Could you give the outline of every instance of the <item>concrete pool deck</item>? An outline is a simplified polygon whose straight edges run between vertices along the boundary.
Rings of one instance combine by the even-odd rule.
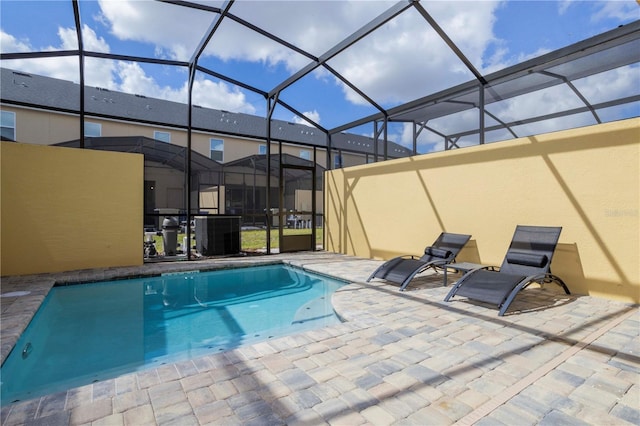
[[[350,281],[333,296],[334,309],[345,319],[344,324],[271,340],[187,361],[129,374],[63,392],[5,406],[1,411],[1,425],[187,425],[210,424],[236,425],[324,424],[511,425],[515,424],[620,425],[640,423],[640,309],[635,305],[578,295],[567,296],[555,285],[523,290],[504,317],[499,317],[495,308],[457,298],[448,304],[442,301],[450,287],[442,287],[442,276],[430,273],[417,277],[404,293],[385,281],[365,282],[366,278],[382,262],[323,252],[148,264],[138,267],[2,278],[1,319],[2,361],[6,357],[54,282],[83,282],[188,270],[283,262]]]

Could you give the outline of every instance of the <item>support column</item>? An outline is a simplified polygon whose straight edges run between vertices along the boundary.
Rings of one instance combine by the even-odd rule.
[[[483,84],[479,84],[479,143],[484,145],[485,141],[485,89]]]
[[[80,88],[79,111],[80,131],[79,144],[80,148],[85,148],[85,135],[84,131],[85,119],[85,69],[84,52],[82,31],[82,27],[80,19],[79,3],[78,0],[73,0],[73,6],[78,46],[79,68],[79,84]]]
[[[270,166],[271,158],[271,122],[273,113],[276,105],[279,92],[273,96],[267,98],[266,143],[266,160],[267,164],[266,169],[266,194],[265,198],[267,222],[266,227],[267,236],[266,237],[266,246],[267,254],[271,254],[271,215],[270,217],[271,209],[271,198],[270,194],[271,180]]]
[[[188,100],[187,143],[185,159],[185,166],[186,208],[186,235],[187,247],[182,249],[187,251],[187,260],[191,260],[191,178],[191,168],[192,128],[193,114],[192,107],[193,87],[195,79],[196,68],[196,64],[192,63],[189,68],[188,91]]]

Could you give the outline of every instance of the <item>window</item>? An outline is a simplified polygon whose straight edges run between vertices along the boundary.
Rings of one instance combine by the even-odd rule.
[[[266,146],[265,144],[261,144],[260,146],[259,144],[259,155],[266,155],[267,151]]]
[[[311,154],[310,152],[305,150],[301,150],[299,155],[301,159],[310,160]]]
[[[88,122],[85,121],[84,126],[84,136],[91,137],[100,137],[101,135],[101,125],[100,123]]]
[[[4,111],[0,111],[1,118],[0,120],[1,136],[1,140],[16,141],[16,118],[14,112]]]
[[[210,138],[210,158],[219,162],[223,162],[224,158],[224,141],[220,139]]]
[[[158,131],[154,131],[154,139],[155,139],[159,141],[170,143],[171,141],[171,136],[170,132]]]
[[[342,168],[342,156],[338,154],[337,153],[334,157],[334,169]]]

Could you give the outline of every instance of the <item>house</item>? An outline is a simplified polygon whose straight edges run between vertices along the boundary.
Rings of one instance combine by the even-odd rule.
[[[185,209],[186,167],[185,159],[188,134],[188,108],[186,104],[134,94],[124,93],[98,87],[84,87],[84,135],[86,148],[143,153],[145,157],[145,225],[159,227],[156,209]],[[254,224],[262,222],[266,209],[265,187],[247,192],[252,182],[237,178],[238,172],[224,166],[266,155],[267,125],[264,117],[194,106],[191,142],[191,209],[196,212],[241,214],[246,222]],[[35,144],[79,147],[80,86],[73,82],[2,68],[1,76],[2,139]],[[321,131],[306,125],[272,119],[271,132],[271,154],[281,151],[290,159],[296,157],[309,167],[315,163],[321,170],[364,164],[375,160],[374,138],[355,134],[341,133],[332,136],[330,161],[327,152],[327,135]],[[394,143],[388,143],[388,159],[412,156],[411,150]],[[273,195],[270,208],[277,207],[278,196],[277,181],[271,183]],[[286,210],[296,210],[295,194],[288,194]],[[236,183],[225,184],[225,169],[229,174],[229,180]],[[322,179],[317,190],[322,190]]]

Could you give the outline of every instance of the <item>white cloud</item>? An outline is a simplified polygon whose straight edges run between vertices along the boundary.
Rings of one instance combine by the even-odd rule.
[[[408,148],[412,149],[413,145],[413,123],[402,123],[401,129],[394,136],[389,138],[395,142],[404,146]]]
[[[383,104],[404,102],[470,79],[472,75],[434,31],[424,31],[429,26],[418,12],[410,8],[395,20],[354,45],[329,63],[366,94]],[[232,5],[231,12],[315,55],[320,55],[391,6],[396,1],[345,1],[335,2],[313,1],[283,2],[274,1],[241,2]],[[215,14],[153,2],[126,0],[116,2],[104,0],[100,2],[104,22],[108,22],[111,33],[122,40],[151,43],[158,55],[184,60],[189,58],[210,24]],[[213,55],[224,61],[246,61],[271,67],[281,64],[292,74],[311,60],[229,19],[225,19],[205,51],[205,55]],[[455,33],[455,42],[474,63],[480,63],[487,44],[494,41],[492,27],[497,1],[476,2],[431,2],[423,4],[447,32]],[[366,104],[359,95],[344,86],[344,98],[355,104]],[[320,70],[315,77],[326,78],[328,74]]]
[[[79,83],[79,62],[76,56],[66,57],[11,60],[6,62],[5,66],[27,72],[75,82]],[[59,27],[57,33],[60,43],[56,46],[52,45],[41,47],[33,47],[29,40],[18,40],[10,34],[2,32],[2,41],[3,51],[13,52],[73,50],[78,49],[77,37],[75,29]],[[92,66],[98,60],[91,58],[87,58],[85,64],[86,80],[100,82],[101,87],[112,87],[110,65],[105,66],[103,61],[100,66]],[[88,25],[83,25],[83,41],[86,49],[101,52],[110,52],[109,47],[103,38],[99,37]]]
[[[85,61],[85,85],[101,87],[133,94],[142,94],[146,96],[187,103],[187,81],[177,88],[166,85],[160,85],[153,76],[148,75],[138,63],[109,60],[87,57]],[[197,79],[194,83],[194,103],[201,106],[251,114],[255,114],[256,108],[248,102],[245,95],[237,88],[222,82],[217,83],[204,79]],[[79,83],[79,62],[76,56],[7,61],[4,66],[23,71]],[[4,52],[16,52],[70,50],[77,50],[77,37],[75,29],[59,27],[58,32],[59,42],[57,46],[51,45],[41,48],[33,47],[28,40],[19,40],[3,31],[0,32],[0,40]],[[98,36],[94,30],[85,24],[83,28],[83,43],[86,50],[107,53],[112,50],[104,38]]]
[[[320,115],[318,111],[314,110],[312,111],[303,112],[304,117],[305,116],[314,122],[318,124],[320,124]],[[298,116],[294,116],[291,121],[298,124],[310,125],[310,123],[302,118]]]
[[[415,99],[472,79],[473,75],[444,42],[436,32],[428,29],[428,23],[415,11],[407,11],[397,18],[348,50],[348,54],[341,55],[332,62],[337,70],[364,92],[378,102],[384,104],[395,104]],[[462,50],[472,63],[482,63],[481,59],[487,45],[495,40],[491,29],[497,2],[482,2],[431,2],[423,5],[445,31],[451,34],[457,46]],[[345,94],[352,103],[363,103],[362,99],[349,90],[345,90]]]
[[[434,31],[427,30],[428,24],[413,7],[328,63],[381,105],[391,105],[405,102],[472,79],[471,73]],[[231,12],[315,55],[321,54],[395,3],[397,1],[307,1],[281,2],[273,1],[237,1],[232,7]],[[188,60],[216,15],[160,2],[135,0],[100,0],[101,13],[94,17],[97,30],[104,26],[132,55],[140,47],[160,58]],[[509,50],[511,40],[497,40],[493,32],[497,10],[505,3],[498,1],[437,1],[419,3],[427,10],[470,60],[485,73],[505,67],[507,60],[525,60],[547,52],[543,49],[528,54]],[[264,65],[267,73],[270,67],[283,65],[291,74],[309,63],[309,59],[226,18],[205,53],[224,61]],[[115,61],[86,58],[86,84],[182,102],[187,100],[186,76],[172,86],[144,65]],[[194,89],[194,104],[239,112],[252,113],[256,111],[240,88],[206,78],[197,78]],[[7,66],[21,62],[17,69],[78,82],[78,61],[76,57],[52,59],[8,61]],[[561,105],[567,100],[547,94],[538,98],[534,95],[528,103],[516,100],[497,106],[502,118],[547,112],[547,105]],[[2,31],[0,40],[3,52],[76,49],[75,29],[59,28],[59,45],[33,49],[28,40],[20,40]],[[594,20],[613,17],[624,19],[638,15],[637,2],[608,1],[595,4]],[[109,53],[109,35],[101,35],[85,24],[83,30],[85,49]],[[344,98],[353,104],[367,104],[358,95],[329,74],[320,70],[312,78],[320,78],[342,87]],[[618,84],[624,89],[624,77],[620,75],[613,81],[608,76],[606,90],[597,78],[589,82],[591,89],[605,91]],[[401,143],[411,144],[410,126],[394,134]],[[420,138],[421,144],[441,143],[439,138],[426,130]],[[572,1],[563,0],[558,3],[559,12],[567,14],[577,5]],[[316,122],[320,122],[320,112],[314,110],[303,113]],[[320,92],[307,94],[318,98],[325,95]],[[477,111],[468,119],[477,121]],[[450,130],[442,120],[443,129]],[[242,75],[230,75],[240,80]]]
[[[614,69],[595,75],[584,78],[574,82],[578,90],[584,95],[587,100],[593,104],[612,100],[629,96],[640,95],[640,66],[635,64]]]
[[[590,19],[592,23],[599,23],[608,20],[612,20],[622,24],[634,21],[640,19],[640,5],[637,1],[627,0],[612,0],[596,1],[574,0],[562,0],[558,2],[558,11],[559,15],[565,15],[571,9],[590,7]]]
[[[599,9],[592,16],[592,20],[595,22],[607,19],[615,19],[621,22],[628,22],[640,19],[640,6],[637,1],[609,1],[599,2]]]
[[[214,82],[204,79],[194,81],[193,97],[194,95],[194,104],[212,108],[228,110],[228,111],[245,113],[250,114],[255,114],[256,108],[248,102],[243,92],[238,89],[223,82]]]
[[[560,0],[558,3],[558,13],[562,15],[566,14],[569,9],[573,7],[581,7],[590,6],[593,11],[591,18],[592,22],[597,22],[608,19],[613,19],[622,22],[628,22],[640,19],[640,9],[637,1],[625,0],[586,1],[582,0]]]
[[[563,16],[572,5],[576,1],[574,0],[562,0],[558,2],[558,13]]]
[[[188,83],[186,79],[183,85],[177,88],[166,85],[161,86],[141,68],[138,63],[118,62],[116,73],[121,82],[116,89],[126,93],[144,94],[146,96],[184,103],[188,103]],[[216,82],[203,78],[198,78],[194,81],[193,96],[193,103],[200,106],[250,114],[254,114],[256,110],[246,99],[245,95],[240,90],[222,82]]]
[[[567,86],[563,84],[505,100],[487,106],[487,110],[495,115],[504,122],[516,122],[522,119],[539,117],[556,112],[567,111],[587,106]],[[637,67],[628,66],[585,78],[574,83],[583,96],[593,104],[623,97],[639,93],[640,81]],[[596,124],[596,119],[589,111],[577,114],[525,124],[511,127],[519,137]],[[477,109],[464,113],[435,120],[431,123],[441,132],[448,134],[472,128],[478,124]],[[498,133],[502,135],[500,139],[513,137],[504,131]],[[494,120],[487,117],[487,125],[496,124]],[[597,112],[602,117],[603,113]]]
[[[395,1],[313,1],[244,1],[236,2],[231,9],[231,13],[235,14],[299,48],[317,57],[327,52],[329,49],[395,3]],[[274,42],[248,29],[243,29],[239,24],[226,20],[214,37],[212,48],[208,50],[208,54],[214,54],[225,60],[229,59],[258,61],[271,66],[281,62],[289,72],[295,72],[312,61],[308,58]]]
[[[488,105],[487,110],[505,122],[512,122],[522,119],[536,117],[586,106],[566,85],[561,84],[553,87]],[[592,104],[598,103],[640,94],[640,67],[636,65],[629,65],[584,78],[573,82],[582,95]],[[594,124],[596,120],[590,112],[583,113],[512,127],[519,137]],[[479,121],[478,109],[471,109],[460,113],[429,121],[427,125],[444,134],[453,134],[467,130],[477,129]],[[436,151],[444,149],[444,141],[442,137],[424,128],[418,138],[418,152]],[[390,134],[389,139],[411,148],[413,134],[412,124],[407,123],[400,132]],[[507,129],[486,134],[487,142],[513,138]],[[461,139],[457,144],[462,147],[477,144],[478,136],[469,136]],[[488,127],[498,123],[491,118],[485,115],[485,123]],[[612,119],[607,116],[607,111],[596,111],[601,119]]]
[[[146,95],[145,96],[172,100],[178,102],[186,102],[186,92],[182,94],[180,89],[172,89],[169,87],[160,87],[155,80],[147,75],[138,63],[126,62],[118,62],[115,71],[120,80],[120,84],[118,84],[118,90],[126,93]]]
[[[0,44],[3,53],[8,52],[16,53],[29,52],[31,48],[28,41],[21,41],[9,34],[0,29]]]
[[[262,36],[255,32],[244,28],[239,24],[226,19],[203,54],[207,56],[214,56],[225,61],[237,60],[263,64],[268,68],[282,64],[292,73],[306,65],[310,60],[278,43]]]
[[[69,28],[65,28],[59,27],[57,34],[61,42],[60,48],[64,50],[78,50],[78,42],[77,35],[75,29]],[[97,42],[98,38],[93,30],[86,26],[86,23],[83,28],[83,43],[85,38],[93,38],[95,47],[102,48],[102,49],[97,51],[106,52],[110,51],[109,50],[107,45],[105,50],[104,48],[106,44],[105,42],[103,46],[101,43]],[[89,32],[94,36],[92,37],[89,36],[88,32]],[[92,50],[91,48],[86,50]]]
[[[112,34],[121,40],[128,40],[152,44],[166,53],[170,58],[178,60],[189,60],[194,52],[194,46],[197,46],[214,17],[213,13],[200,12],[184,7],[178,7],[174,5],[152,1],[123,0],[119,1],[107,0],[98,1],[103,14],[98,19],[103,23],[108,24]]]

